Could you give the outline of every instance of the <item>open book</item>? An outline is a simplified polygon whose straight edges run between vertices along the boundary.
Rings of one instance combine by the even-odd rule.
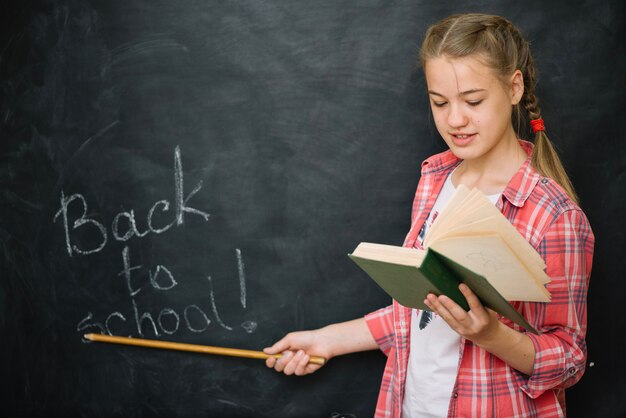
[[[531,332],[538,333],[507,301],[525,301],[548,302],[551,295],[544,286],[551,281],[545,272],[545,264],[542,258],[482,192],[460,185],[428,230],[423,243],[425,250],[362,242],[349,256],[354,261],[391,296],[404,306],[423,309],[428,309],[423,302],[428,293],[445,294],[466,310],[470,307],[457,287],[462,282],[468,285],[485,306],[501,314]]]

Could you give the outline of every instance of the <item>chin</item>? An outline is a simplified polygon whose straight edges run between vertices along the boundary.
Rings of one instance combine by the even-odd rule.
[[[449,146],[450,151],[458,158],[464,160],[470,160],[479,156],[480,153],[470,147],[459,147],[452,145],[453,146]]]

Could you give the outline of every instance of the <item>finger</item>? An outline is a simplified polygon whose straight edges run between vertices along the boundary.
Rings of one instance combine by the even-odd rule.
[[[445,296],[437,296],[433,294],[428,294],[425,302],[430,309],[435,313],[441,317],[448,325],[454,329],[458,324],[455,316],[451,313],[446,304],[450,302],[454,305],[458,306],[458,305]],[[459,307],[463,312],[462,308]]]
[[[477,296],[475,294],[466,284],[460,284],[459,288],[461,292],[465,297],[469,305],[471,311],[478,312],[485,309]]]
[[[441,306],[440,310],[451,317],[453,319],[460,322],[465,320],[468,316],[467,312],[459,305],[451,299],[444,295],[438,297]]]
[[[431,310],[438,315],[445,319],[445,316],[451,316],[447,308],[443,303],[444,300],[449,298],[443,296],[439,296],[432,294],[428,294],[426,300],[424,301]]]
[[[267,347],[262,350],[267,354],[277,354],[287,350],[290,348],[290,344],[288,336],[287,336],[274,343],[271,347]]]
[[[301,376],[308,373],[307,370],[307,366],[309,362],[310,358],[310,356],[306,354],[304,354],[301,359],[298,363],[297,365],[294,373],[299,376]]]
[[[284,370],[283,371],[286,375],[290,375],[294,374],[298,364],[304,355],[304,352],[300,349],[290,360],[285,366]]]
[[[439,300],[439,297],[431,293],[429,293],[424,300],[424,304],[432,311],[436,314],[445,319],[444,314],[447,312],[445,308]]]
[[[321,368],[323,366],[316,364],[309,363],[306,367],[305,370],[305,374],[310,374],[315,372]]]
[[[279,372],[283,372],[283,371],[293,356],[293,352],[289,351],[285,351],[282,355],[276,362],[274,366],[274,369]]]
[[[437,309],[438,308],[440,304],[436,295],[429,293],[424,301],[424,302],[432,311],[436,313]]]
[[[272,356],[267,358],[265,363],[268,368],[273,368],[277,360],[275,357]]]

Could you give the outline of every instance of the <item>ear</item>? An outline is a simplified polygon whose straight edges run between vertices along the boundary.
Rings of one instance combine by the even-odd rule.
[[[510,79],[511,93],[511,104],[516,105],[520,102],[524,92],[524,83],[523,76],[520,70],[516,70],[513,74]]]

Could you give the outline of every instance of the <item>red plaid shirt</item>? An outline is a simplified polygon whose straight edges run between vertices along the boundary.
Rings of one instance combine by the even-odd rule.
[[[497,206],[516,228],[536,249],[548,265],[546,271],[552,280],[547,288],[553,296],[550,303],[514,302],[513,305],[542,335],[526,334],[531,338],[536,352],[532,374],[528,376],[510,367],[506,363],[465,339],[461,338],[459,367],[449,406],[448,417],[565,417],[564,389],[573,385],[580,379],[585,369],[586,357],[585,337],[587,316],[586,307],[588,284],[592,261],[594,237],[584,213],[553,180],[543,177],[530,166],[530,157],[514,176],[497,202]],[[411,310],[393,301],[392,305],[365,316],[369,328],[381,349],[388,357],[381,385],[375,417],[400,417],[410,348]],[[412,209],[411,227],[403,246],[415,247],[418,233],[427,218],[448,175],[461,162],[449,151],[430,157],[422,165],[422,175],[418,185]],[[502,322],[521,332],[525,331],[504,317]],[[532,143],[519,141],[529,155],[532,150]]]

